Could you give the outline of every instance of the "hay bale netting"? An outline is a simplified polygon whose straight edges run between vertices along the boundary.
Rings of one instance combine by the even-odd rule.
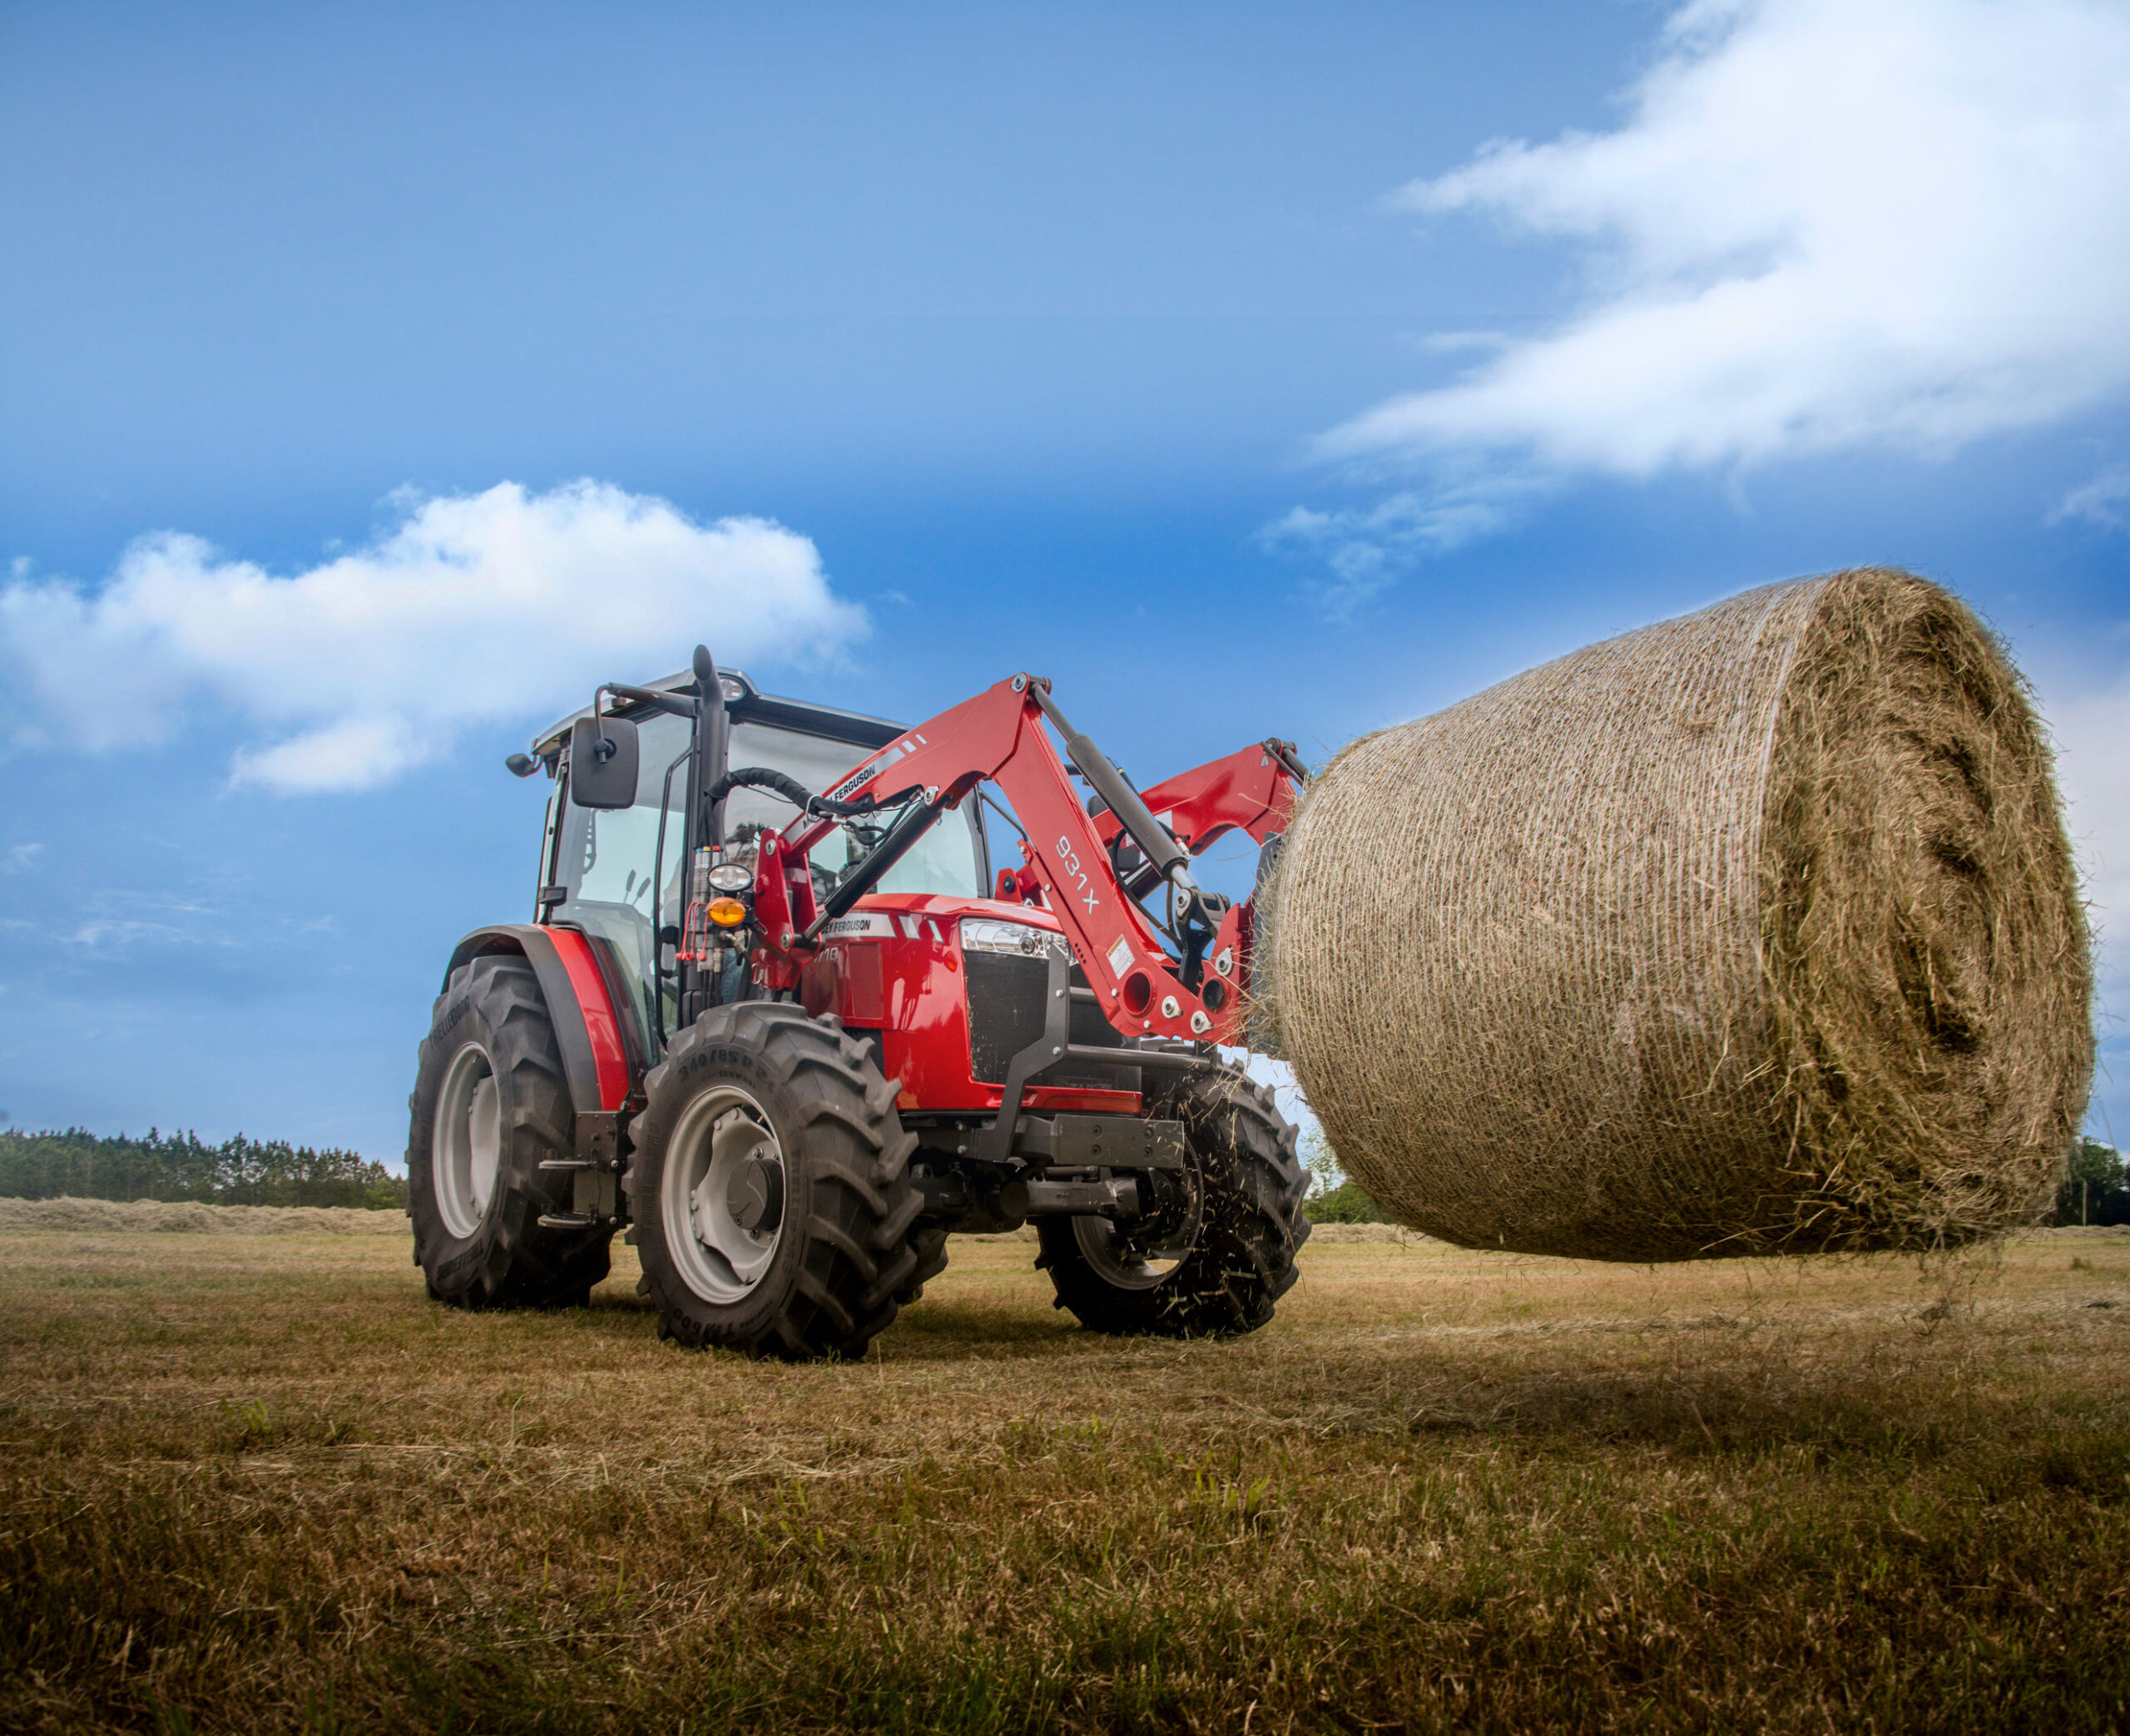
[[[1342,751],[1315,783],[1287,837],[1271,937],[1270,1006],[1285,1051],[1344,1166],[1399,1221],[1455,1243],[1573,1256],[1647,1260],[1746,1253],[1955,1246],[2030,1220],[2081,1122],[2093,1068],[2089,941],[2042,734],[2020,679],[1996,642],[1957,599],[1910,574],[1865,569],[1766,588],[1580,651]]]

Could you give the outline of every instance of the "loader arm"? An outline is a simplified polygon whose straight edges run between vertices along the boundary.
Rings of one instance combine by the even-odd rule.
[[[1241,829],[1261,846],[1273,832],[1284,830],[1304,775],[1293,744],[1273,739],[1172,776],[1142,793],[1147,807],[1195,857],[1231,830]],[[1105,811],[1096,817],[1097,828],[1107,845],[1114,843],[1124,828],[1115,814]]]
[[[1202,895],[1187,873],[1188,848],[1154,819],[1151,807],[1059,713],[1045,679],[1018,674],[905,733],[864,762],[826,796],[840,804],[874,801],[882,809],[911,804],[874,855],[910,843],[926,827],[989,782],[1004,795],[1026,830],[1026,863],[1017,883],[1023,896],[1039,888],[1065,931],[1097,1004],[1122,1036],[1236,1044],[1241,1040],[1247,908]],[[764,917],[759,964],[771,987],[791,987],[820,931],[872,883],[863,871],[816,908],[803,867],[808,852],[836,827],[836,819],[802,815],[760,853],[756,908]],[[1149,794],[1169,803],[1196,848],[1237,826],[1261,839],[1293,799],[1294,777],[1271,743],[1174,778]],[[1204,968],[1172,958],[1152,922],[1118,881],[1109,843],[1125,830],[1157,870],[1213,929],[1202,947]],[[1086,812],[1043,721],[1056,725],[1087,779],[1112,806],[1097,819]]]

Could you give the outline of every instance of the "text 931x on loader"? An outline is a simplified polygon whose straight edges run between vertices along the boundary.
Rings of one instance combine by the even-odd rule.
[[[1292,1127],[1219,1046],[1243,1046],[1256,909],[1201,889],[1189,858],[1238,829],[1261,845],[1260,886],[1305,773],[1290,744],[1271,739],[1139,792],[1061,713],[1044,679],[1018,674],[914,729],[763,694],[698,648],[691,673],[643,688],[610,684],[510,764],[552,778],[534,922],[480,928],[457,945],[420,1054],[408,1150],[415,1253],[435,1298],[460,1307],[579,1305],[608,1271],[611,1237],[626,1229],[666,1337],[760,1355],[856,1358],[944,1266],[948,1235],[1035,1226],[1058,1302],[1092,1329],[1181,1335],[1240,1333],[1262,1325],[1295,1278],[1305,1183]],[[1021,832],[1019,866],[991,873],[981,805]]]

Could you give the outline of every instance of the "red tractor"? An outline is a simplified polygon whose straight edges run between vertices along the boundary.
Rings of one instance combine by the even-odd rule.
[[[1140,792],[1062,715],[1043,679],[1019,674],[915,729],[762,694],[697,648],[691,673],[642,688],[611,684],[509,764],[552,778],[533,922],[480,928],[454,948],[419,1062],[408,1150],[415,1257],[436,1299],[460,1307],[581,1305],[608,1270],[611,1236],[626,1227],[666,1336],[760,1355],[855,1358],[944,1266],[948,1234],[1036,1227],[1059,1304],[1092,1329],[1184,1335],[1249,1332],[1294,1281],[1305,1183],[1291,1125],[1218,1046],[1244,1044],[1256,898],[1236,905],[1197,886],[1189,858],[1237,828],[1260,843],[1260,885],[1305,773],[1290,744],[1271,739]],[[1019,866],[991,872],[983,807],[1021,834]]]

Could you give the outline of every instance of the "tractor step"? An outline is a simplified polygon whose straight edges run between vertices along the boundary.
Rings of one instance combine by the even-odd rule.
[[[541,1227],[553,1229],[582,1229],[597,1228],[609,1220],[596,1213],[567,1213],[564,1214],[542,1214],[537,1221]]]
[[[595,1160],[582,1158],[552,1158],[541,1160],[537,1168],[542,1172],[571,1172],[591,1170],[600,1166]]]

